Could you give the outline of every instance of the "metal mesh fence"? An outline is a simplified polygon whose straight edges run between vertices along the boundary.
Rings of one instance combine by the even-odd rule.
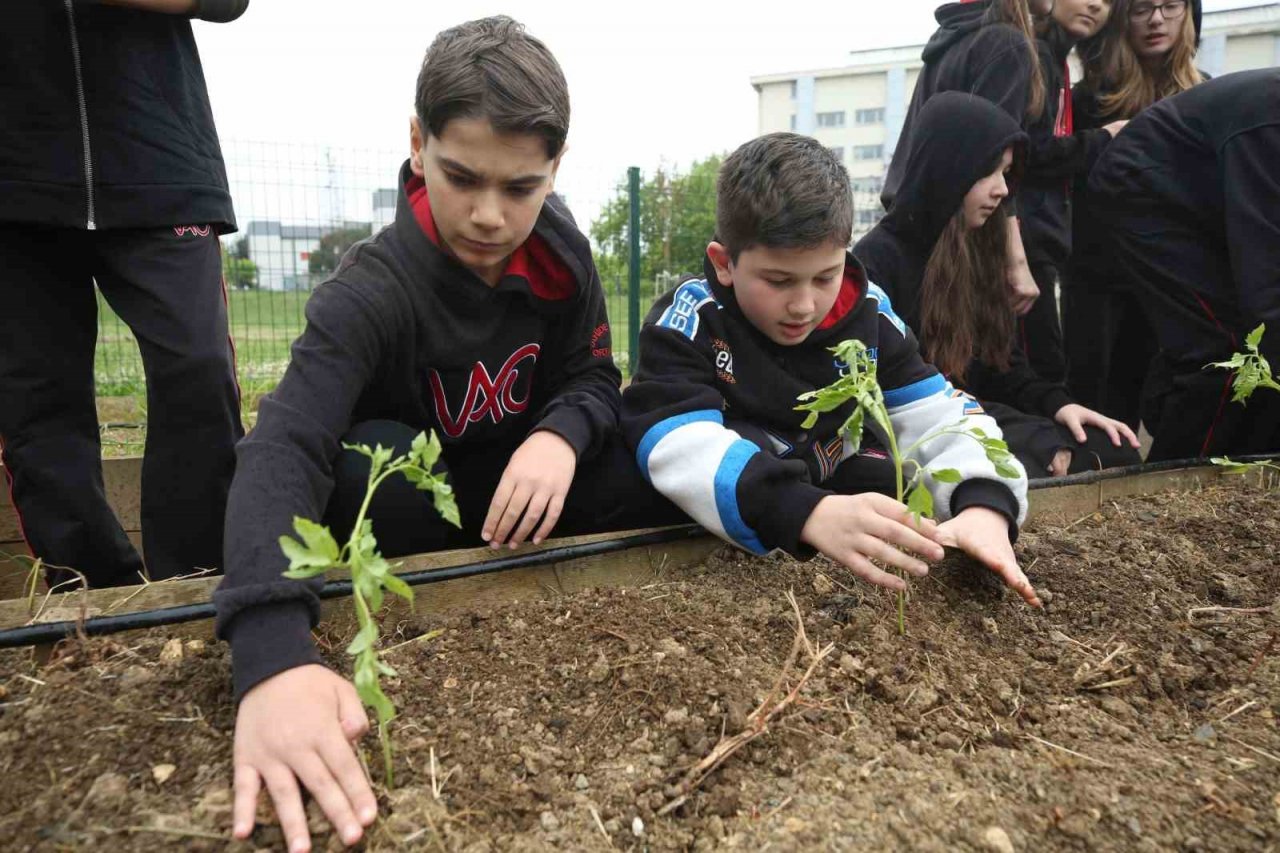
[[[403,151],[335,148],[315,145],[232,141],[222,143],[240,231],[222,239],[229,320],[242,385],[248,391],[267,391],[284,374],[291,344],[303,329],[305,304],[315,286],[326,279],[349,246],[393,221],[397,196],[396,179],[405,155]],[[705,245],[714,232],[715,173],[721,159],[715,155],[681,170],[661,166],[641,176],[639,194],[638,306],[641,319],[656,298],[687,274],[701,275]],[[627,169],[623,166],[610,175],[562,169],[556,183],[583,231],[591,237],[612,327],[615,356],[624,372],[629,372],[631,252]],[[133,334],[99,294],[99,333],[95,372],[99,396],[143,394],[144,372]],[[855,200],[859,211],[879,210],[873,193],[858,193]],[[863,212],[858,219],[860,232],[875,220]]]

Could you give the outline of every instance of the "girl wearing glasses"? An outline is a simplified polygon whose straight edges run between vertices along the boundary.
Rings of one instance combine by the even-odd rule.
[[[1073,394],[1085,404],[1138,428],[1143,385],[1155,350],[1154,335],[1135,296],[1108,259],[1093,197],[1085,189],[1083,175],[1076,187],[1074,218],[1075,249],[1064,279],[1063,315],[1068,359],[1068,384]],[[1075,119],[1079,128],[1099,127],[1108,122],[1132,118],[1158,100],[1189,89],[1206,79],[1195,66],[1200,0],[1118,0],[1111,22],[1098,36],[1079,45],[1084,76],[1074,89]]]

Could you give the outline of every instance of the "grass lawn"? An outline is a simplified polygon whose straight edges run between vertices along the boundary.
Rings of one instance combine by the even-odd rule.
[[[309,292],[282,292],[234,290],[228,292],[229,321],[237,358],[237,366],[244,399],[246,427],[250,426],[260,397],[278,383],[288,363],[290,347],[305,325],[304,308]],[[107,457],[140,454],[145,436],[145,405],[144,369],[134,336],[99,294],[99,331],[95,365],[98,398],[135,398],[100,407],[100,419],[105,425],[103,431],[103,452]],[[627,376],[628,321],[626,293],[615,293],[613,287],[606,287],[607,309],[611,320],[613,347],[619,365]],[[649,304],[642,299],[641,313],[648,312]]]

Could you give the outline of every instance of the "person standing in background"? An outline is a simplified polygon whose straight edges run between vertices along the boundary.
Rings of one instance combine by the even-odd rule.
[[[227,23],[244,13],[249,0],[10,0],[0,5],[0,303],[0,444],[9,486],[29,547],[48,566],[75,569],[93,588],[166,578],[221,565],[223,516],[234,465],[234,444],[243,435],[218,236],[237,230],[227,179],[190,18]],[[93,366],[98,314],[93,282],[138,340],[147,378],[148,429],[143,467],[142,518],[145,567],[104,498]],[[50,568],[50,583],[73,576],[64,569]]]
[[[1093,196],[1087,191],[1087,173],[1076,178],[1072,224],[1074,250],[1063,276],[1062,312],[1067,362],[1067,380],[1071,393],[1084,404],[1138,429],[1143,385],[1156,350],[1155,335],[1138,300],[1107,251]],[[1195,64],[1199,32],[1200,0],[1173,0],[1157,5],[1147,0],[1118,0],[1110,22],[1099,35],[1078,45],[1084,77],[1073,89],[1076,128],[1086,131],[1114,121],[1130,119],[1161,99],[1189,89],[1207,79]]]

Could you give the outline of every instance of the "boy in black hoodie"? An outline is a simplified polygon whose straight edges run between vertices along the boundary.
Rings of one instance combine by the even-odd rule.
[[[852,401],[822,416],[811,429],[802,428],[796,397],[834,382],[845,368],[828,348],[848,338],[862,341],[872,351],[899,446],[905,448],[940,426],[965,421],[995,436],[999,428],[920,357],[914,336],[846,248],[853,226],[849,177],[837,159],[815,139],[779,132],[742,145],[722,166],[717,189],[717,239],[708,245],[704,279],[686,282],[656,302],[642,330],[639,368],[623,399],[622,428],[642,470],[654,486],[704,526],[735,545],[758,555],[779,547],[795,555],[827,554],[870,582],[900,590],[904,582],[872,565],[871,558],[918,576],[928,570],[912,553],[934,560],[942,556],[938,544],[957,546],[984,562],[1033,605],[1039,602],[1016,562],[1010,542],[1026,512],[1026,476],[1001,480],[975,440],[952,434],[925,443],[911,454],[923,465],[939,464],[959,471],[959,482],[927,481],[942,523],[911,528],[906,507],[883,494],[867,494],[875,464],[855,454],[839,430],[856,404]]]
[[[1143,300],[1162,351],[1146,391],[1143,411],[1154,438],[1149,461],[1227,454],[1265,453],[1280,449],[1280,395],[1259,391],[1245,406],[1230,402],[1231,373],[1205,367],[1243,349],[1244,336],[1262,321],[1268,325],[1261,349],[1272,365],[1280,365],[1280,171],[1280,68],[1228,74],[1156,103],[1134,118],[1104,153],[1092,173],[1088,185],[1118,263]]]
[[[568,129],[569,101],[564,76],[550,51],[507,17],[465,23],[436,36],[419,75],[410,159],[402,168],[395,223],[352,249],[307,304],[307,322],[280,386],[263,400],[257,427],[241,445],[227,513],[226,579],[217,593],[218,633],[232,644],[237,712],[234,835],[244,839],[253,829],[254,803],[263,784],[269,789],[292,852],[310,847],[298,782],[314,794],[343,841],[354,844],[377,811],[371,790],[347,741],[363,734],[368,722],[352,684],[322,666],[309,632],[319,618],[318,579],[307,584],[280,577],[287,565],[277,543],[297,515],[349,529],[367,479],[367,459],[342,448],[339,441],[381,443],[403,453],[419,430],[435,430],[461,512],[462,530],[454,531],[436,514],[429,496],[400,481],[386,484],[370,511],[385,556],[488,541],[494,547],[544,539],[551,531],[579,533],[664,523],[683,517],[644,483],[617,433],[620,375],[613,362],[603,294],[586,239],[551,190]]]

